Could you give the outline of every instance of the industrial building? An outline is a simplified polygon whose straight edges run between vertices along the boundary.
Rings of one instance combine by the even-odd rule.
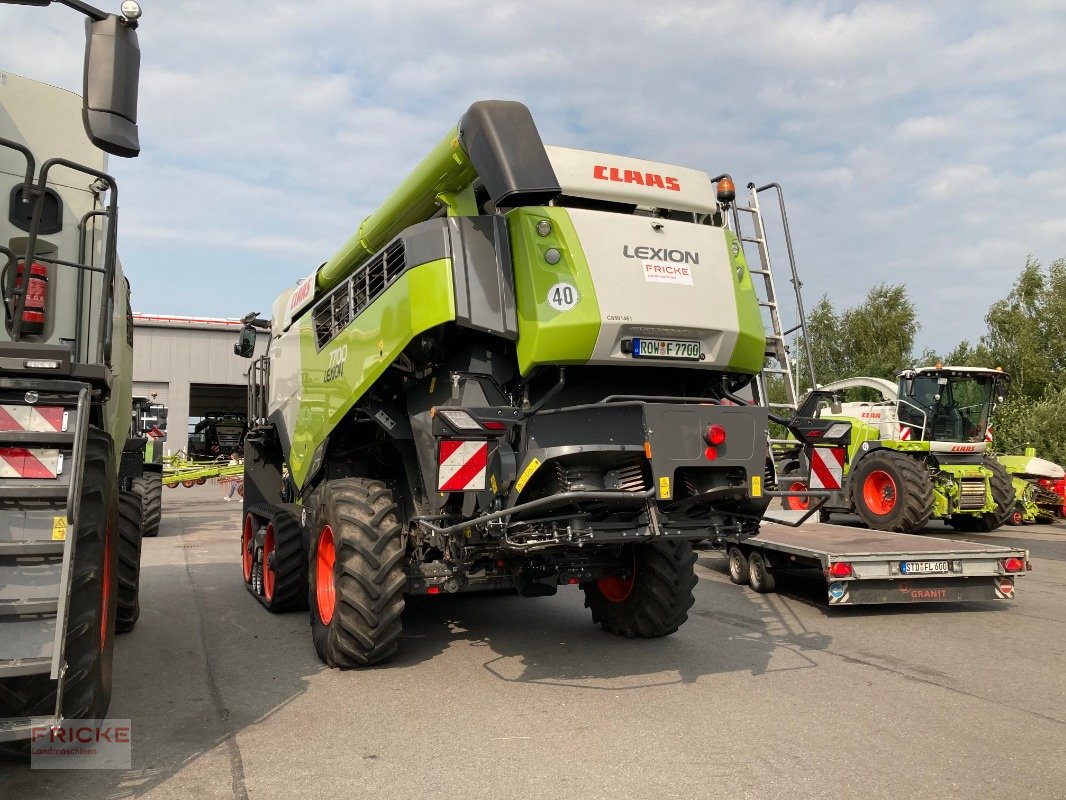
[[[196,421],[209,414],[244,413],[246,408],[246,378],[249,361],[234,355],[233,347],[242,326],[240,320],[133,313],[134,339],[133,392],[135,396],[152,397],[169,408],[166,450],[168,454],[187,450],[189,432]],[[264,331],[260,336],[259,349],[266,346],[268,334]]]

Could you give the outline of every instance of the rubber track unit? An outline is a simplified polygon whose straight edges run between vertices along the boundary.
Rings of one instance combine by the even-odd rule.
[[[635,580],[628,596],[622,602],[613,602],[605,597],[595,581],[581,584],[585,597],[585,606],[591,610],[593,621],[606,631],[629,638],[652,638],[668,635],[676,631],[687,619],[687,612],[694,602],[693,590],[697,583],[694,567],[697,557],[689,541],[666,541],[634,545]]]
[[[274,589],[272,601],[257,592],[252,585],[245,585],[271,613],[280,613],[307,608],[307,562],[301,527],[298,521],[290,511],[262,503],[247,510],[259,519],[262,525],[273,524],[275,547],[273,556],[274,572]]]
[[[273,510],[273,518],[266,520],[274,525],[275,550],[273,554],[274,590],[272,600],[260,599],[272,613],[279,613],[307,608],[307,561],[303,543],[302,529],[297,519],[286,509],[277,508]]]
[[[158,535],[161,518],[162,506],[162,495],[163,487],[161,474],[153,472],[144,472],[141,477],[132,480],[132,490],[140,496],[142,501],[142,532],[144,537],[154,537]]]
[[[982,514],[953,514],[949,521],[950,525],[958,531],[988,533],[1009,522],[1014,512],[1015,496],[1012,478],[1004,467],[995,459],[985,458],[982,465],[991,471],[990,486],[993,499],[998,505],[994,512]]]
[[[396,653],[402,626],[406,580],[403,564],[405,549],[396,504],[384,483],[367,479],[337,479],[328,483],[312,535],[316,548],[318,535],[325,523],[332,529],[336,551],[335,569],[336,605],[331,623],[327,626],[319,619],[312,587],[311,606],[312,628],[316,649],[325,663],[332,667],[345,668],[374,665],[385,661]]]
[[[125,633],[131,631],[139,616],[139,580],[142,534],[142,498],[134,492],[121,491],[119,497],[118,556],[116,609],[116,633]]]
[[[907,533],[915,533],[922,530],[933,514],[934,506],[934,487],[924,459],[887,450],[880,450],[863,458],[849,476],[851,498],[857,514],[868,527],[878,530]],[[888,515],[877,515],[868,509],[863,499],[863,484],[868,473],[876,469],[883,470],[891,475],[896,486],[896,505]]]
[[[111,688],[111,666],[114,624],[112,603],[107,637],[101,647],[103,559],[109,511],[113,522],[117,516],[113,487],[113,447],[109,435],[95,428],[90,428],[87,438],[80,516],[75,532],[77,538],[72,572],[65,649],[66,672],[62,712],[65,718],[104,718],[110,702]],[[55,711],[57,683],[44,674],[18,677],[0,680],[0,717],[51,716]],[[112,582],[116,571],[113,551],[112,556]],[[113,582],[111,596],[116,596]]]

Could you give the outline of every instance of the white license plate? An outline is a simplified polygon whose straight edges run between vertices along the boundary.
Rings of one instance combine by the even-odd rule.
[[[949,565],[947,561],[905,561],[901,563],[901,574],[920,574],[947,573],[949,570]]]
[[[702,353],[701,342],[695,341],[648,339],[633,339],[632,357],[643,358],[656,358],[690,360],[700,360]]]

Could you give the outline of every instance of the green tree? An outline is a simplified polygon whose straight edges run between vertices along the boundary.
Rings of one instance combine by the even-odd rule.
[[[911,365],[915,337],[920,327],[915,309],[905,286],[881,283],[873,287],[860,305],[837,313],[826,295],[808,313],[807,328],[817,380],[821,384],[855,376],[872,376],[894,380],[900,370]],[[795,350],[800,353],[805,343],[800,339]]]

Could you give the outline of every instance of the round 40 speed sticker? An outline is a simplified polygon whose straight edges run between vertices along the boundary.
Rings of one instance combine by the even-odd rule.
[[[561,312],[569,311],[575,307],[578,303],[580,298],[577,288],[572,284],[565,282],[560,282],[551,286],[548,292],[547,299],[548,304],[554,309]]]

